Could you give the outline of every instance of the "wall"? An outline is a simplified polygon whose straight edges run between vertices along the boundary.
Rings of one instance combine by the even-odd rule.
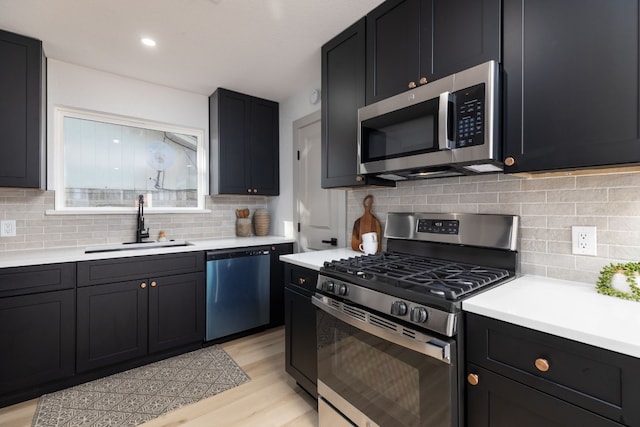
[[[293,137],[293,122],[299,119],[319,110],[321,106],[321,102],[312,105],[309,100],[309,96],[314,89],[320,89],[320,80],[299,91],[296,95],[281,102],[279,106],[280,148],[279,156],[280,166],[280,196],[276,198],[270,198],[268,206],[271,213],[273,234],[284,235],[283,220],[293,221],[294,214],[293,187],[293,172],[294,160]]]
[[[47,98],[48,112],[47,139],[52,142],[54,131],[52,120],[54,105],[60,105],[106,112],[194,128],[203,129],[208,141],[208,97],[201,95],[177,90],[49,59],[48,64],[48,78]],[[46,215],[45,211],[54,209],[54,191],[44,191],[0,188],[0,219],[16,219],[17,236],[13,237],[0,237],[0,252],[16,250],[82,246],[135,240],[136,224],[135,213],[119,215]],[[252,211],[266,206],[268,200],[264,197],[232,196],[206,196],[205,206],[211,212],[191,214],[149,214],[145,217],[152,238],[156,238],[159,230],[165,230],[169,239],[192,239],[235,236],[235,209],[249,207]],[[52,188],[54,171],[50,164],[48,170],[48,188]]]
[[[640,261],[640,172],[621,172],[612,174],[573,176],[541,176],[528,179],[510,175],[491,175],[476,177],[462,177],[406,182],[400,183],[397,188],[348,191],[348,228],[363,213],[362,200],[368,194],[374,195],[373,213],[384,223],[386,213],[392,211],[486,213],[499,213],[520,215],[521,220],[519,253],[522,273],[590,283],[595,283],[601,268],[611,262]],[[597,256],[577,256],[571,254],[571,225],[597,225]]]

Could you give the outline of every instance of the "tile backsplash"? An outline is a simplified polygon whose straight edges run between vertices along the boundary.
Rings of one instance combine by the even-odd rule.
[[[521,220],[519,254],[522,273],[590,283],[595,283],[602,267],[612,262],[640,261],[640,172],[591,175],[536,176],[529,178],[500,174],[472,177],[459,177],[398,183],[397,188],[352,190],[348,192],[348,211],[347,226],[349,233],[355,220],[363,214],[362,200],[368,193],[374,196],[373,212],[383,224],[388,211],[434,212],[497,213],[520,215]],[[597,229],[597,256],[571,255],[571,229],[572,225],[595,225]]]
[[[0,237],[0,252],[17,250],[74,247],[135,241],[136,213],[88,215],[46,215],[46,211],[54,209],[54,191],[47,191],[0,188],[0,219],[16,220],[16,237]],[[267,208],[267,198],[257,196],[207,196],[206,207],[211,212],[203,213],[155,214],[145,211],[145,225],[150,228],[150,240],[156,240],[160,230],[164,230],[168,239],[197,239],[235,236],[235,210],[241,208],[249,208],[252,213],[259,208]]]

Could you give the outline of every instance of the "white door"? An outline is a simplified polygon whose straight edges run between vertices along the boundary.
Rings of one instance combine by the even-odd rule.
[[[293,124],[295,157],[294,176],[294,199],[295,209],[294,216],[298,224],[298,244],[300,252],[346,247],[346,190],[327,190],[321,188],[321,116],[319,111],[297,120]]]

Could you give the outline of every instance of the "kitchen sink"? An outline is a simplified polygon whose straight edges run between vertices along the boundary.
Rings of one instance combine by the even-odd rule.
[[[176,247],[193,245],[193,243],[183,240],[170,240],[166,241],[148,241],[140,243],[132,242],[128,242],[110,245],[101,245],[88,247],[85,249],[85,253],[93,253],[117,251],[147,249],[169,247]]]

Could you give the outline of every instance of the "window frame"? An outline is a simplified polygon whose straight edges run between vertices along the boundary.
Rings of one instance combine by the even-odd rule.
[[[47,214],[118,214],[136,212],[135,201],[132,201],[131,207],[73,207],[65,206],[66,201],[64,151],[64,119],[68,117],[118,125],[142,128],[157,131],[179,133],[193,136],[197,139],[196,150],[197,180],[197,207],[145,207],[145,214],[160,213],[204,213],[209,212],[205,207],[205,197],[208,193],[209,155],[204,130],[192,127],[176,125],[149,120],[65,106],[54,106],[54,135],[53,148],[50,152],[51,160],[50,164],[53,168],[54,211],[47,211]]]

